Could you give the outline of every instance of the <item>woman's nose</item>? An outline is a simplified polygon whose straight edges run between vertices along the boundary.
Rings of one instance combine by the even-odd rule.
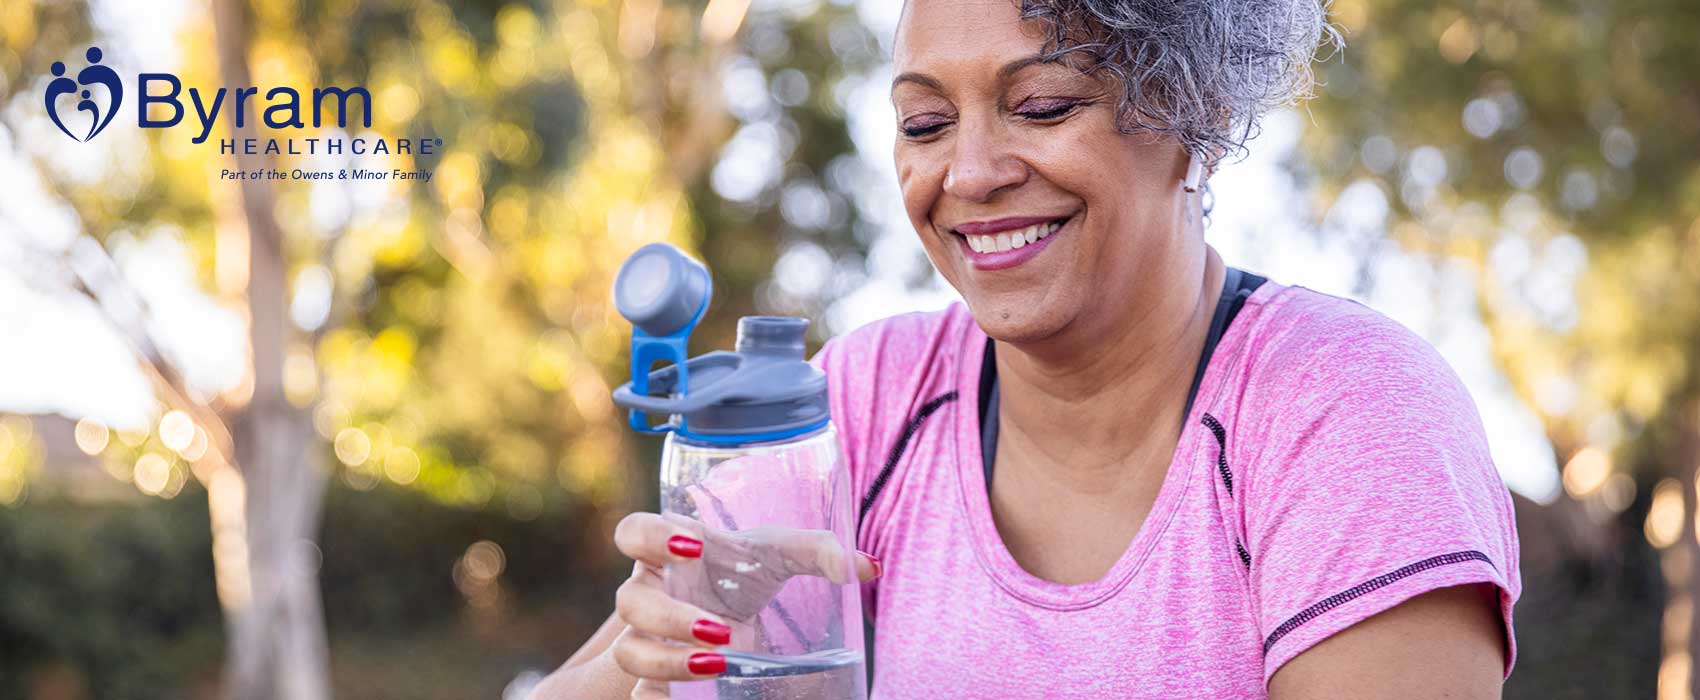
[[[944,183],[944,190],[951,195],[978,202],[989,200],[999,191],[1019,185],[1025,180],[1028,170],[1025,163],[1015,156],[996,127],[981,127],[960,123],[955,135],[951,159]]]

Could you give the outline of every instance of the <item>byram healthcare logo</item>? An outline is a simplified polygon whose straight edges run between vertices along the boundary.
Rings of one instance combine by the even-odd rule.
[[[209,91],[187,86],[173,73],[137,73],[134,104],[138,129],[166,129],[178,126],[188,116],[195,118],[187,125],[193,145],[207,142],[224,116],[233,120],[231,137],[217,139],[220,155],[355,156],[407,156],[411,158],[435,156],[443,146],[442,139],[430,136],[388,137],[373,133],[373,95],[363,86],[321,86],[304,93],[292,87],[221,86]],[[103,51],[94,45],[84,52],[88,63],[72,80],[63,61],[51,64],[52,79],[47,85],[44,99],[47,116],[58,129],[77,142],[87,142],[107,128],[123,104],[124,90],[118,73],[102,63]],[[221,179],[284,179],[431,180],[431,170],[414,159],[412,171],[393,167],[397,163],[380,161],[389,170],[360,168],[223,170]],[[241,130],[250,125],[268,127],[276,136],[251,136]],[[351,122],[367,130],[350,135]],[[96,99],[96,92],[104,92],[104,110]],[[88,112],[86,125],[76,114]],[[61,107],[75,99],[74,109]],[[311,135],[297,135],[311,128]]]
[[[65,75],[67,68],[63,62],[54,62],[51,67],[51,73],[56,77],[46,86],[45,105],[48,116],[57,127],[68,136],[78,141],[88,141],[105,129],[122,104],[123,90],[118,74],[109,67],[100,64],[102,53],[100,47],[89,47],[85,55],[89,65],[78,73],[75,81]],[[58,112],[59,97],[77,92],[80,98],[74,107],[77,112],[90,112],[89,127],[84,136],[79,137],[69,128]],[[104,111],[93,101],[90,88],[97,86],[104,87],[108,104]]]

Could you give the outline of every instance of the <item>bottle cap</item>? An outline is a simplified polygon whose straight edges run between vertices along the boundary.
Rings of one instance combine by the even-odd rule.
[[[780,440],[818,430],[829,421],[826,374],[805,360],[806,319],[754,315],[740,319],[735,352],[718,351],[685,360],[686,339],[704,313],[711,294],[711,281],[705,267],[669,244],[650,244],[639,249],[624,263],[614,282],[614,299],[618,311],[634,325],[632,345],[632,380],[614,391],[614,403],[631,410],[630,423],[634,429],[645,432],[674,431],[687,438],[714,443],[742,444]],[[660,426],[651,425],[648,414],[665,414],[668,420]],[[647,368],[664,360],[673,364],[651,373]]]

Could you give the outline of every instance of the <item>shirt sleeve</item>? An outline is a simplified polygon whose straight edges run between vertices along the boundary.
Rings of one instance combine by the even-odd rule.
[[[1288,660],[1333,634],[1427,591],[1465,584],[1495,584],[1507,642],[1504,673],[1508,676],[1515,657],[1511,610],[1520,592],[1517,534],[1510,497],[1491,460],[1480,418],[1462,383],[1430,345],[1396,323],[1353,304],[1359,310],[1288,333],[1264,368],[1246,389],[1241,410],[1245,465],[1242,520],[1249,557],[1248,576],[1263,644],[1265,682]]]

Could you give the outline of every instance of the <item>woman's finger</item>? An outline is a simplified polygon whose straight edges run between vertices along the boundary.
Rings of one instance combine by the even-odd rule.
[[[859,582],[868,582],[883,575],[883,563],[875,556],[858,550],[856,554],[856,569]]]
[[[631,695],[631,700],[670,700],[669,686],[667,682],[644,679],[638,682]]]
[[[845,583],[849,582],[839,573],[843,571],[842,556],[845,550],[829,537],[826,541],[819,544],[817,550],[817,561],[825,576],[834,583]],[[881,562],[872,555],[859,551],[852,552],[852,562],[856,579],[861,582],[867,582],[881,575],[884,571]]]
[[[849,583],[853,580],[865,582],[882,575],[882,567],[878,559],[865,553],[847,549],[831,531],[768,527],[752,529],[730,534],[732,538],[740,538],[756,546],[754,551],[767,552],[779,572],[786,576],[810,575],[823,577],[836,584]]]
[[[620,586],[616,594],[616,609],[620,617],[633,629],[653,637],[687,642],[704,647],[709,647],[730,644],[732,631],[724,618],[669,596],[662,587],[661,578],[652,570],[639,564],[633,576]]]
[[[654,513],[639,512],[626,515],[615,528],[614,538],[615,546],[625,555],[639,561],[658,568],[667,564],[695,560],[701,557],[703,544],[699,525],[695,532],[685,524],[693,521],[677,522],[668,520]]]
[[[698,647],[681,646],[670,644],[628,628],[615,643],[613,651],[616,663],[627,673],[639,678],[660,681],[686,681],[713,678],[726,670],[725,657],[720,653],[705,651]]]
[[[844,556],[847,550],[838,544],[836,539],[824,531],[818,531],[820,535],[801,541],[813,554],[813,559],[821,575],[836,584],[848,583],[850,579],[846,575]],[[856,580],[862,582],[870,581],[883,573],[882,565],[878,559],[864,552],[852,550],[850,563]]]

